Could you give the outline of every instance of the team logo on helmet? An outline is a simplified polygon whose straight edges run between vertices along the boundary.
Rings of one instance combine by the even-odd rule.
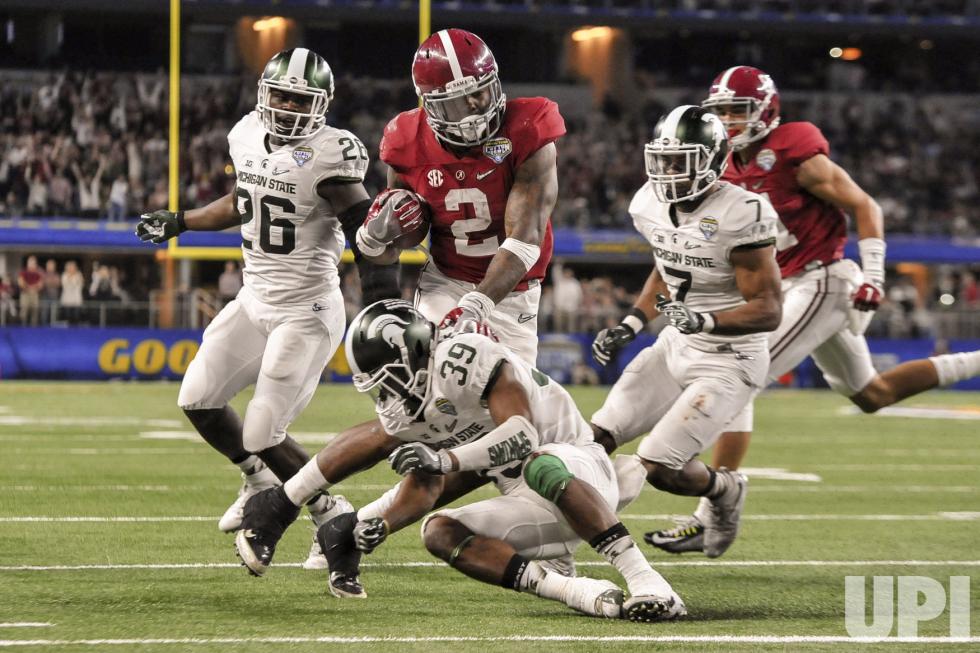
[[[483,150],[484,154],[499,165],[512,151],[512,144],[509,138],[495,138],[490,140],[484,145]]]
[[[453,416],[457,415],[456,409],[452,403],[444,397],[440,397],[435,400],[434,404],[437,410],[442,413]]]
[[[310,147],[306,146],[302,146],[295,148],[292,155],[294,160],[299,167],[303,167],[303,165],[312,159],[315,151]]]
[[[714,236],[718,229],[718,220],[712,217],[704,217],[699,223],[699,229],[707,240],[709,240]]]
[[[777,159],[775,152],[771,149],[765,148],[758,153],[756,157],[756,162],[759,167],[766,171],[771,171],[775,164]]]

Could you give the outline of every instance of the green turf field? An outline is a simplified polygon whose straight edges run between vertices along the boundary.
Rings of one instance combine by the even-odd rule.
[[[828,392],[771,392],[756,403],[757,435],[748,462],[751,481],[741,538],[721,560],[670,556],[641,546],[687,602],[690,617],[675,623],[646,625],[581,617],[561,605],[470,581],[427,555],[414,528],[398,533],[369,558],[362,577],[370,596],[365,602],[330,598],[322,575],[298,568],[309,547],[312,527],[305,519],[289,530],[265,579],[251,578],[237,564],[231,536],[218,532],[215,521],[233,499],[239,482],[237,470],[195,437],[175,405],[178,385],[158,383],[2,383],[0,389],[0,646],[18,650],[259,651],[650,651],[655,650],[716,651],[979,650],[980,642],[980,421],[954,418],[964,413],[980,418],[980,394],[930,393],[902,405],[925,410],[894,416],[845,415],[848,402]],[[961,644],[928,639],[949,636],[949,613],[920,625],[918,642],[867,644],[844,640],[844,578],[849,575],[928,576],[948,587],[950,576],[969,576],[973,638]],[[370,403],[348,386],[324,386],[292,430],[311,451],[318,450],[329,434],[371,416]],[[665,516],[689,511],[694,502],[647,489],[622,517],[635,536],[669,523]],[[338,486],[357,505],[364,505],[397,479],[381,465]],[[580,573],[619,580],[586,546],[579,551]],[[600,406],[602,389],[573,390],[585,416]],[[474,497],[494,496],[486,488]]]

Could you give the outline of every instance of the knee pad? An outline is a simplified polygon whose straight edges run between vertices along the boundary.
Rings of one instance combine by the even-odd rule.
[[[524,478],[530,488],[552,503],[556,503],[566,488],[569,482],[576,477],[569,471],[562,460],[554,455],[543,454],[535,457],[526,464],[523,471]]]
[[[178,407],[184,410],[190,410],[216,408],[221,406],[208,405],[209,386],[205,367],[203,363],[196,360],[191,361],[182,381],[179,391],[177,403]]]
[[[246,451],[254,453],[267,449],[281,443],[285,438],[285,431],[278,431],[278,424],[282,416],[282,411],[276,409],[272,402],[265,397],[251,400],[247,406],[243,424],[243,445]]]

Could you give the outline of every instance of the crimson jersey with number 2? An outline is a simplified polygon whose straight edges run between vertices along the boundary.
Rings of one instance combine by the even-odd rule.
[[[743,165],[739,164],[737,156],[733,155],[722,178],[766,197],[776,210],[780,221],[777,239],[777,259],[783,278],[790,277],[802,271],[810,262],[817,261],[826,264],[841,258],[846,238],[846,218],[841,210],[806,191],[797,181],[796,177],[800,164],[818,154],[829,155],[829,144],[818,128],[810,122],[791,122],[780,125],[766,138],[754,159]]]
[[[440,271],[448,277],[473,283],[482,281],[491,260],[506,237],[504,218],[507,202],[518,168],[540,148],[555,141],[565,133],[565,126],[556,104],[545,98],[520,98],[507,101],[502,125],[493,138],[459,157],[440,145],[426,121],[424,112],[418,109],[399,114],[387,125],[380,147],[380,158],[392,168],[409,188],[423,197],[431,207],[432,219],[430,248],[433,261]],[[529,270],[516,289],[525,290],[529,281],[543,278],[552,255],[553,237],[550,219],[541,243],[541,257]]]

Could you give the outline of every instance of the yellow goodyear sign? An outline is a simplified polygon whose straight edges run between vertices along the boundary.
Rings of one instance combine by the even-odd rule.
[[[186,372],[188,366],[200,347],[196,340],[184,339],[167,344],[161,340],[153,338],[138,340],[132,340],[125,338],[113,338],[104,342],[98,353],[98,364],[101,371],[109,375],[130,375],[134,372],[141,375],[152,376],[161,374],[181,376]]]

